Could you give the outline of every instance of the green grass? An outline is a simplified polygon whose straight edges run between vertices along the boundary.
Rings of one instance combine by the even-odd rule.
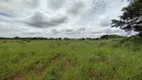
[[[137,39],[137,40],[133,39],[127,40],[114,39],[110,40],[98,40],[94,41],[84,40],[85,41],[77,40],[33,40],[26,42],[28,41],[16,40],[0,40],[0,80],[142,80],[142,40]]]

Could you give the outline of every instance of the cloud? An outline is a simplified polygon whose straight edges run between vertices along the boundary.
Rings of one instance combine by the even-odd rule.
[[[62,7],[64,4],[66,0],[49,0],[47,1],[48,7],[49,7],[55,10],[56,10]]]
[[[100,26],[105,27],[107,27],[111,25],[111,20],[109,16],[106,16],[100,19]]]
[[[68,9],[68,13],[72,15],[76,15],[82,12],[82,11],[85,6],[83,2],[75,2],[77,3],[73,3],[72,6]]]
[[[24,35],[29,35],[34,36],[32,35],[36,36],[34,35],[40,35],[42,33],[38,32],[23,32]]]
[[[11,15],[4,12],[0,12],[0,16],[11,17]]]
[[[110,0],[0,0],[0,36],[18,36],[27,37],[33,36],[54,37],[97,37],[104,34],[110,34],[117,33],[122,35],[127,33],[125,33],[119,29],[113,29],[110,27],[111,19],[114,19],[119,17],[122,13],[121,11],[122,7],[127,6],[129,2],[125,1],[117,0],[118,1]]]
[[[63,23],[65,23],[67,21],[67,17],[65,16],[60,16],[60,14],[57,18],[56,16],[54,17],[50,17],[47,15],[46,15],[43,13],[39,11],[37,11],[33,14],[35,15],[33,15],[26,20],[25,23],[32,26],[39,27],[53,27],[58,26]]]

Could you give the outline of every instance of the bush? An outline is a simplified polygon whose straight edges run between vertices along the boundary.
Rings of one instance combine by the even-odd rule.
[[[7,41],[3,41],[2,43],[7,43]]]

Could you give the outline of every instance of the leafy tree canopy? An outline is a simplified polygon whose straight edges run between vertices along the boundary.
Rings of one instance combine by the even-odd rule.
[[[120,17],[120,19],[118,20],[114,19],[113,21],[112,19],[112,27],[119,27],[124,30],[128,32],[133,31],[137,32],[142,33],[142,0],[130,0],[130,4],[126,7],[125,7],[122,9],[123,13]]]

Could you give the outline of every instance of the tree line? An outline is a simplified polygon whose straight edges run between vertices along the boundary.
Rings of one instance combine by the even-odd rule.
[[[126,38],[124,36],[116,35],[104,35],[98,38],[66,38],[68,37],[64,38],[51,38],[37,37],[24,37],[24,38],[16,36],[17,37],[11,38],[0,37],[0,39],[7,39],[20,40],[95,40],[108,39],[121,38]]]

